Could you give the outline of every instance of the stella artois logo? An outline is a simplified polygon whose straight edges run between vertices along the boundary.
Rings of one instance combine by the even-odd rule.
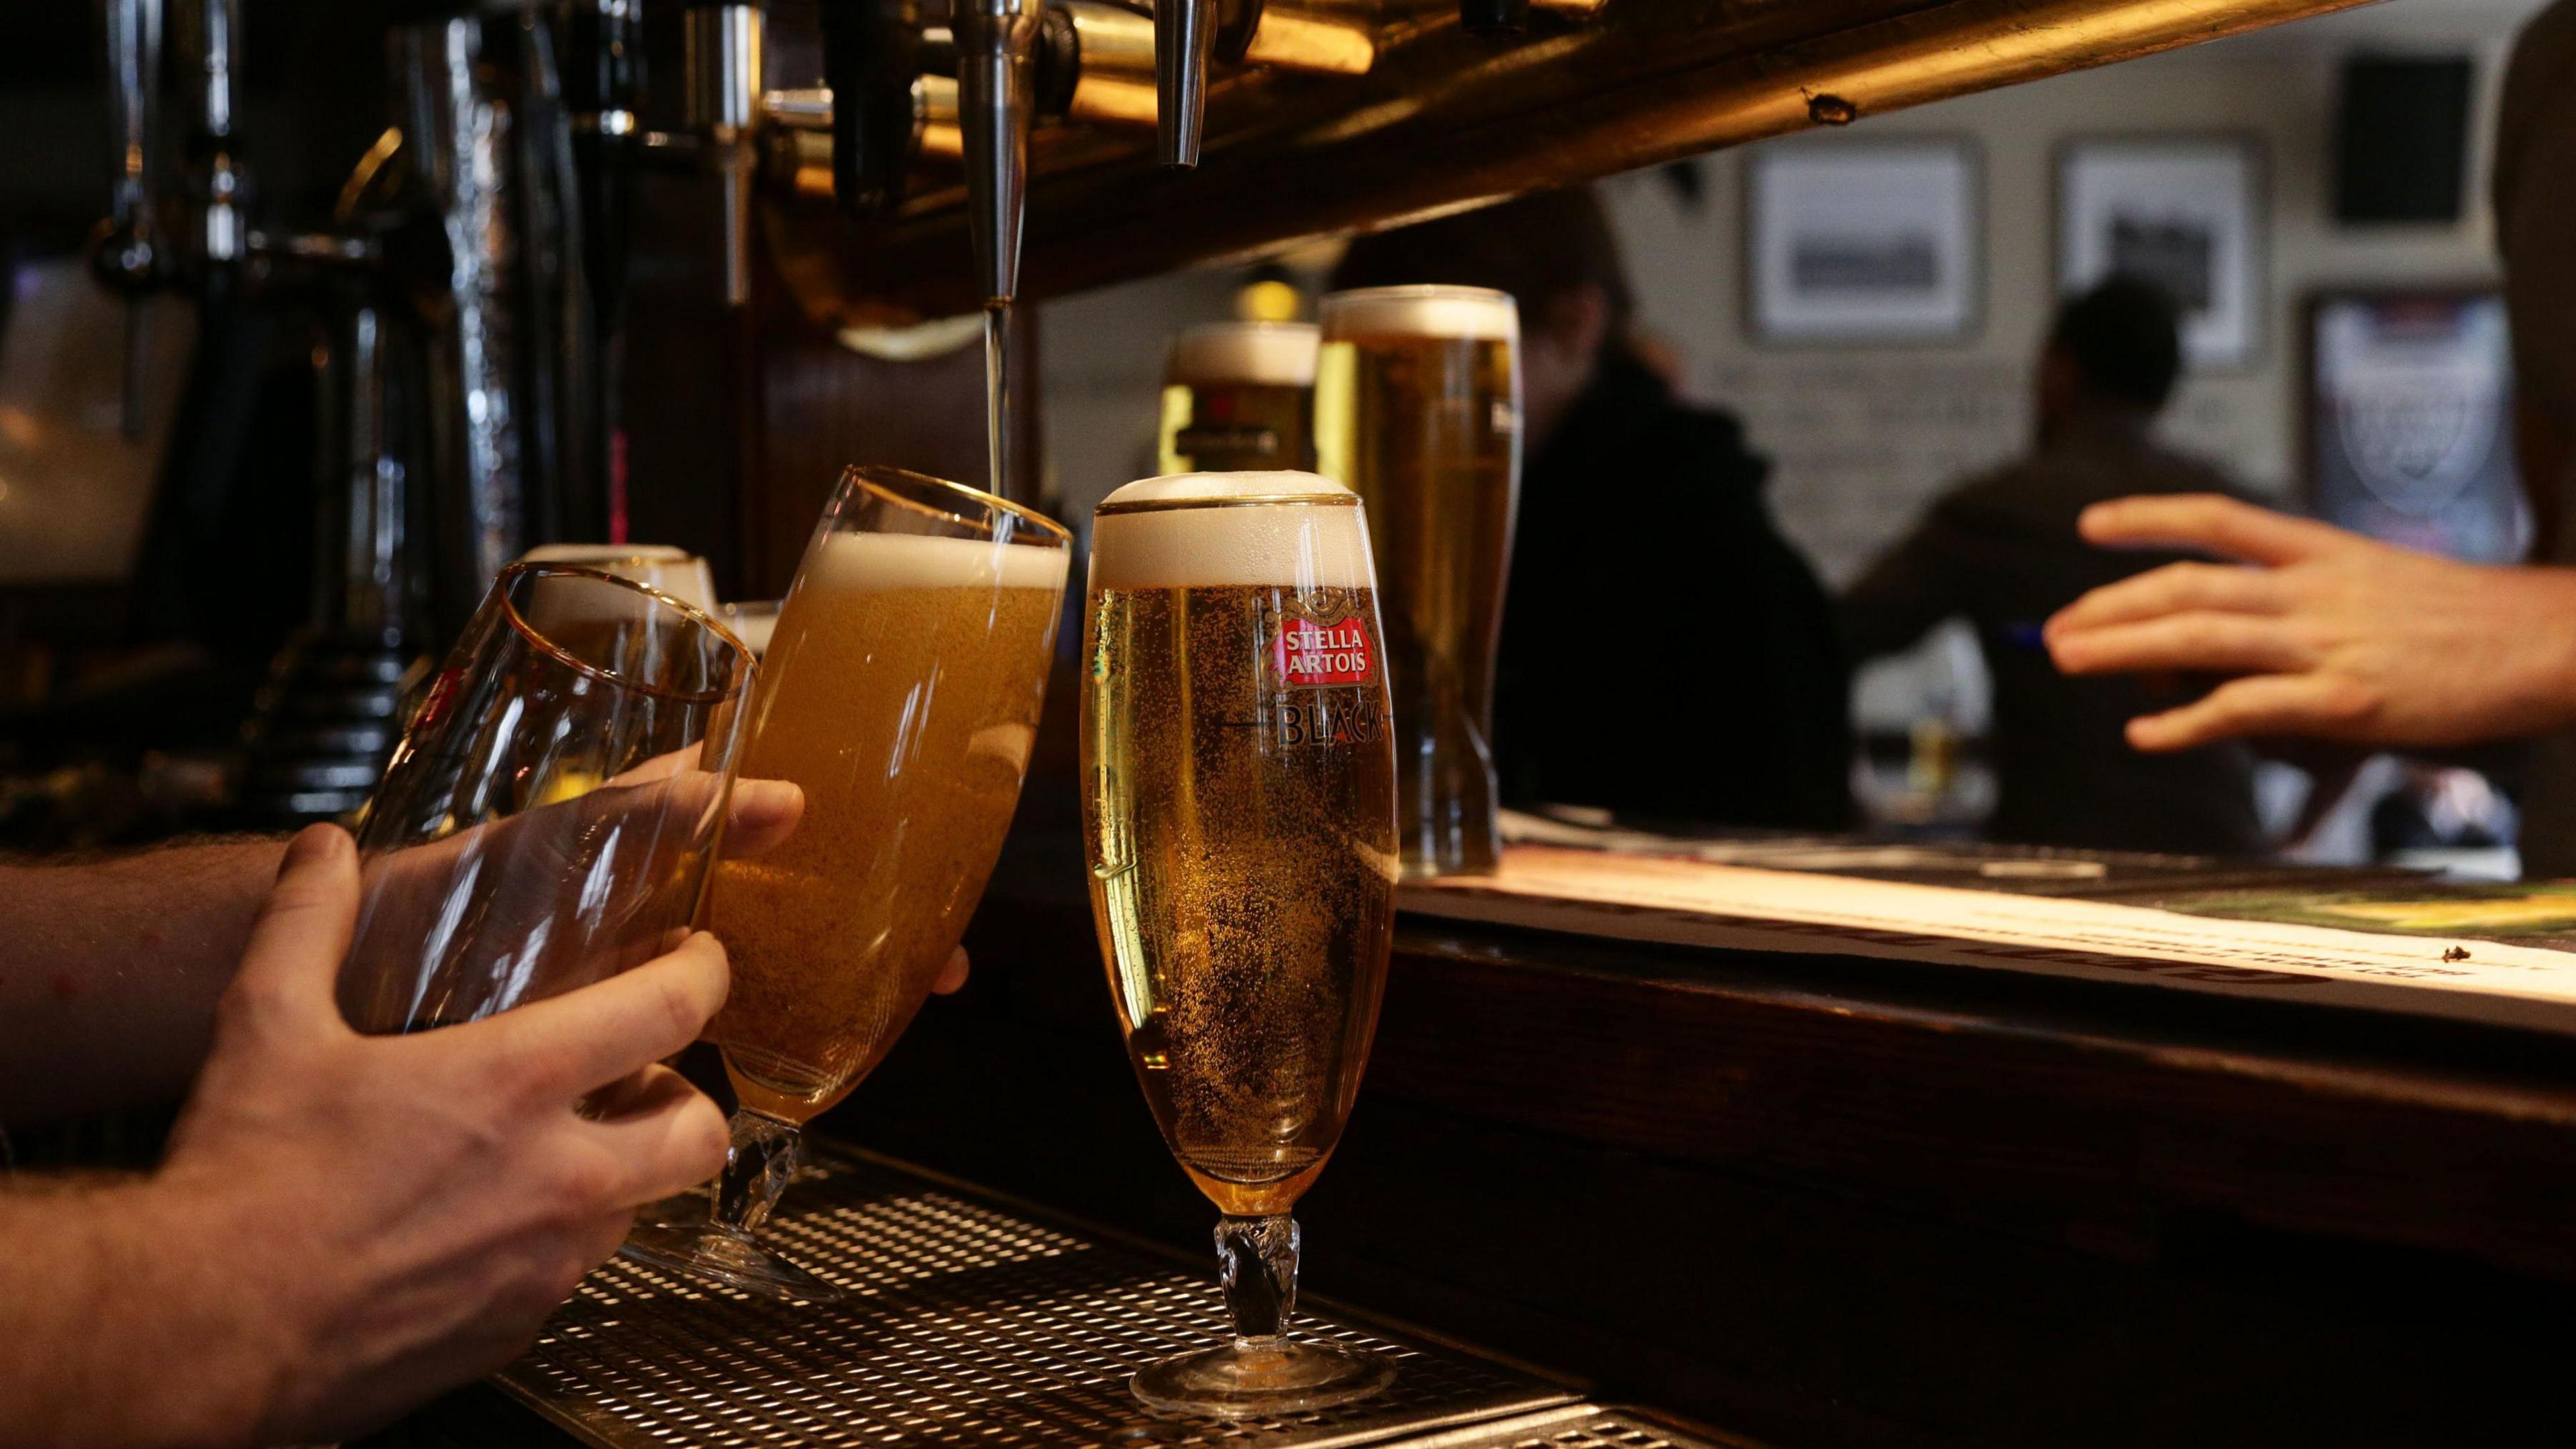
[[[1283,615],[1272,640],[1272,662],[1281,680],[1291,688],[1363,684],[1376,678],[1375,646],[1364,618],[1348,614],[1336,621],[1324,622]]]
[[[1373,744],[1384,738],[1385,708],[1383,691],[1369,687],[1383,681],[1377,638],[1362,601],[1341,591],[1316,591],[1282,608],[1269,619],[1268,656],[1277,693],[1266,700],[1257,722],[1281,747],[1325,747]]]

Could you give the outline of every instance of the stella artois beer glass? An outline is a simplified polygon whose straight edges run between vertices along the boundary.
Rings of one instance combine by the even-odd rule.
[[[1085,648],[1089,666],[1081,745],[1090,894],[1115,1008],[1132,1066],[1169,1148],[1222,1215],[1215,1237],[1234,1336],[1230,1343],[1144,1368],[1132,1380],[1136,1396],[1156,1408],[1237,1416],[1299,1413],[1373,1394],[1393,1378],[1385,1362],[1341,1346],[1289,1338],[1300,1241],[1290,1210],[1332,1153],[1360,1084],[1387,968],[1396,881],[1394,759],[1373,567],[1363,511],[1355,495],[1313,474],[1233,474],[1148,479],[1117,490],[1097,510]]]
[[[752,658],[747,648],[693,606],[628,580],[568,565],[523,562],[504,570],[440,669],[426,681],[402,738],[357,825],[363,884],[361,915],[338,981],[344,1014],[359,1031],[402,1034],[470,1020],[597,981],[675,947],[690,931],[727,806]]]
[[[795,1168],[801,1124],[839,1101],[883,1058],[916,1013],[957,945],[999,853],[1034,741],[1067,574],[1069,535],[1053,522],[987,493],[894,469],[851,468],[830,501],[782,607],[753,695],[744,767],[802,787],[805,809],[794,835],[759,858],[718,861],[705,923],[727,945],[732,991],[706,1035],[720,1050],[739,1101],[730,1160],[716,1187],[709,1221],[644,1225],[625,1252],[757,1295],[822,1300],[838,1291],[752,1241]]]
[[[1318,345],[1318,329],[1310,324],[1275,322],[1228,322],[1191,328],[1173,339],[1167,361],[1159,442],[1160,467],[1167,473],[1314,468],[1313,389]]]
[[[1397,737],[1403,865],[1408,877],[1492,873],[1500,863],[1496,776],[1490,746],[1495,663],[1520,473],[1518,313],[1509,294],[1471,287],[1409,286],[1346,291],[1323,298],[1315,406],[1320,471],[1348,485],[1365,502],[1381,573]]]

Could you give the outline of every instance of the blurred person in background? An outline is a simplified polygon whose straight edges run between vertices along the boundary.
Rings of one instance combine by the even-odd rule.
[[[1972,622],[1993,681],[1993,755],[1999,794],[1988,834],[2012,842],[2194,853],[2248,853],[2265,845],[2254,796],[2252,752],[2238,743],[2149,758],[2128,749],[2122,730],[2130,717],[2181,698],[2174,681],[2078,680],[2061,675],[2041,644],[2042,621],[2088,591],[2154,566],[2158,559],[2101,552],[2080,538],[2076,520],[2091,505],[2127,495],[2227,493],[2234,487],[2222,474],[2155,441],[2154,427],[2183,370],[2177,313],[2166,293],[2144,281],[2115,277],[2062,306],[2038,362],[2035,449],[2029,457],[1940,496],[1918,527],[1879,558],[1842,598],[1845,645],[1857,660],[1905,650],[1949,617]]]
[[[2576,874],[2576,697],[2576,568],[2475,565],[2418,553],[2220,497],[2122,499],[2091,509],[2081,522],[2086,538],[2108,547],[2182,549],[2228,561],[2178,563],[2091,593],[2051,620],[2046,634],[2054,659],[2072,675],[2201,670],[2233,676],[2203,697],[2131,720],[2126,736],[2142,752],[2190,751],[2218,741],[2286,735],[2378,747],[2439,749],[2538,736],[2518,841],[2526,876]],[[2561,0],[2532,21],[2517,44],[2501,104],[2493,192],[2515,350],[2518,462],[2534,508],[2538,558],[2555,565],[2576,563],[2569,493],[2576,488],[2576,225],[2576,201],[2564,181],[2576,172],[2576,0]]]
[[[1836,644],[1829,596],[1806,560],[1780,533],[1763,494],[1770,463],[1749,450],[1736,418],[1681,402],[1669,381],[1670,356],[1632,334],[1634,301],[1616,239],[1596,194],[1580,186],[1355,240],[1331,278],[1334,289],[1410,284],[1474,285],[1512,293],[1521,313],[1524,473],[1498,659],[1495,746],[1504,802],[1515,807],[1587,805],[1649,822],[1831,830],[1850,821],[1848,679]]]

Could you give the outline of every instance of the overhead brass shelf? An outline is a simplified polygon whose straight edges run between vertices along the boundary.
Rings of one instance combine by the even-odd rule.
[[[1369,228],[1755,140],[2164,51],[2355,6],[2369,0],[1608,0],[1535,6],[1526,33],[1500,40],[1466,34],[1449,0],[1365,0],[1289,12],[1345,36],[1366,35],[1374,59],[1361,74],[1257,62],[1223,73],[1211,93],[1204,162],[1192,173],[1158,170],[1151,127],[1077,118],[1040,132],[1028,198],[1024,296],[1058,294],[1277,247],[1303,238]],[[848,321],[960,310],[975,304],[960,187],[930,160],[913,198],[894,219],[861,227],[838,214],[825,189],[772,182],[763,195],[770,251],[801,305],[820,319]]]

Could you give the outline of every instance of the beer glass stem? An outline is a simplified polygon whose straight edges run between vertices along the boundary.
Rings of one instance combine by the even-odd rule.
[[[716,1182],[712,1218],[718,1226],[746,1236],[760,1227],[779,1200],[801,1160],[801,1132],[796,1125],[744,1109],[731,1117],[731,1144],[723,1172]]]
[[[1247,1346],[1274,1343],[1283,1337],[1294,1310],[1301,1241],[1300,1228],[1291,1216],[1284,1214],[1262,1217],[1223,1216],[1214,1233],[1224,1295],[1238,1345]]]

